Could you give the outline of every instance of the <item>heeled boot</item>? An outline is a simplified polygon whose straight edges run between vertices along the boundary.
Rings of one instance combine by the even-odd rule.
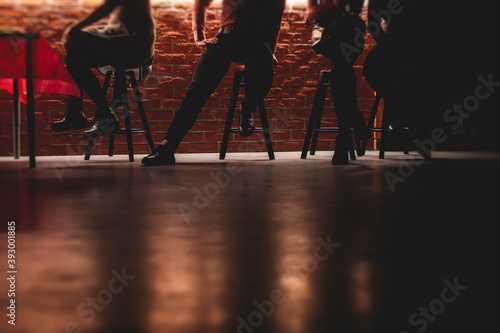
[[[341,131],[338,135],[336,141],[336,143],[334,155],[332,159],[332,165],[348,165],[349,157],[349,147],[350,133],[346,131]]]
[[[105,134],[111,134],[119,130],[120,130],[120,125],[119,120],[117,116],[111,106],[106,110],[97,110],[95,117],[95,123],[87,130],[83,134],[84,137],[88,138],[92,137],[101,136]]]
[[[72,129],[76,130],[78,129],[87,128],[88,124],[86,116],[83,110],[82,103],[81,99],[75,98],[70,98],[67,103],[67,108],[65,113],[63,117],[59,120],[52,123],[51,127],[52,131],[57,132],[62,132],[67,131]]]

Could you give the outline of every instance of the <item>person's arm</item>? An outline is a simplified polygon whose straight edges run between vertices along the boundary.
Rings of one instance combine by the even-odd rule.
[[[212,0],[195,0],[193,7],[192,30],[193,28],[194,40],[197,45],[205,40],[205,29],[206,11]]]
[[[110,14],[116,7],[120,2],[117,0],[106,0],[103,4],[95,9],[92,13],[82,18],[76,22],[70,25],[65,31],[63,35],[63,42],[66,46],[70,42],[69,37],[72,31],[80,30],[85,27],[94,23]]]
[[[338,5],[338,0],[308,0],[307,22],[312,23],[313,23],[315,19],[333,7],[339,6]]]
[[[389,29],[389,25],[388,18],[382,15],[378,16],[373,14],[380,12],[382,9],[387,8],[387,1],[381,0],[370,0],[368,6],[368,22],[373,26],[379,26],[375,29],[378,33],[371,34],[377,43],[384,43],[388,38],[387,34]]]

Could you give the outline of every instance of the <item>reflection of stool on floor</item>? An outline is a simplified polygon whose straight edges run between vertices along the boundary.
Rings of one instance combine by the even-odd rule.
[[[310,155],[315,155],[319,133],[339,133],[339,127],[327,127],[321,128],[321,123],[325,102],[328,87],[331,87],[330,81],[331,75],[331,71],[321,71],[318,85],[316,91],[314,100],[303,146],[301,157],[302,159],[306,158],[310,143],[311,143]],[[351,159],[355,160],[356,158],[354,150],[354,146],[351,139],[349,150]],[[311,141],[311,136],[312,138],[312,144]]]
[[[119,115],[120,120],[123,119],[125,123],[125,130],[119,130],[110,135],[109,148],[109,156],[113,156],[115,135],[126,135],[130,162],[134,162],[132,138],[132,134],[136,134],[145,133],[151,151],[154,151],[154,145],[147,120],[137,82],[143,82],[143,72],[142,68],[130,70],[108,70],[105,74],[105,80],[103,86],[105,94],[110,86],[110,79],[114,79],[113,90],[113,101],[111,105],[116,108],[122,106],[124,114],[122,119]],[[127,88],[132,88],[134,93],[143,125],[143,129],[132,129],[130,121],[130,109]],[[89,160],[94,141],[94,138],[90,138],[88,145],[85,160]]]
[[[220,154],[220,159],[225,159],[230,133],[238,133],[238,129],[231,127],[233,121],[240,88],[244,86],[243,79],[244,75],[244,71],[237,71],[234,76],[232,91],[223,137]],[[264,100],[259,104],[258,108],[262,126],[261,128],[256,128],[254,133],[263,133],[265,140],[269,157],[270,160],[275,159],[267,118]]]
[[[393,130],[391,122],[392,118],[390,114],[386,111],[384,106],[384,112],[382,116],[382,127],[374,127],[375,120],[379,107],[381,99],[380,95],[377,94],[375,98],[374,102],[368,123],[368,128],[373,132],[377,132],[381,133],[380,143],[379,148],[379,158],[384,160],[387,143],[389,133]],[[408,154],[410,142],[409,137],[409,128],[405,126],[401,130],[405,133],[406,137],[405,147],[404,150],[404,154]],[[366,140],[364,144],[363,151],[364,151],[369,140]]]

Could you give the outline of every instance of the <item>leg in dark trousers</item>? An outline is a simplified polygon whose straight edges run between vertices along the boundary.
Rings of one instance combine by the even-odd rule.
[[[108,65],[112,59],[111,55],[105,52],[108,43],[108,39],[97,36],[84,31],[76,31],[71,34],[70,42],[66,47],[67,54],[65,60],[66,65],[69,72],[81,91],[81,96],[69,96],[67,109],[65,115],[59,120],[54,122],[51,127],[54,132],[63,132],[72,129],[80,129],[88,127],[87,118],[83,110],[83,91],[87,92],[95,104],[99,113],[106,115],[109,111],[109,105],[105,95],[101,89],[100,83],[90,68]]]
[[[109,39],[103,38],[93,34],[83,31],[79,31],[71,35],[71,47],[67,47],[67,53],[65,61],[68,70],[81,90],[85,91],[94,102],[98,110],[108,110],[109,104],[105,95],[101,88],[100,82],[91,70],[93,68],[109,65],[117,55],[113,55],[106,51],[108,49]]]
[[[241,57],[245,67],[245,98],[242,104],[242,112],[252,112],[256,110],[260,102],[265,98],[272,86],[274,70],[274,60],[273,53],[270,47],[267,43],[257,40],[252,41],[247,39],[243,39],[244,44],[240,48]]]
[[[354,41],[354,27],[358,26],[364,29],[364,22],[358,17],[346,17],[339,21],[337,31],[332,31],[332,39],[334,43],[330,45],[332,58],[332,65],[331,88],[339,129],[339,133],[336,144],[335,153],[332,160],[332,164],[348,164],[348,155],[349,145],[351,141],[351,127],[355,128],[357,133],[364,138],[367,130],[363,116],[357,105],[357,90],[356,75],[353,66],[354,63],[361,53],[362,49],[355,53],[347,53],[345,48],[341,47],[344,43],[349,43],[349,45],[356,45]]]
[[[201,110],[226,73],[232,61],[233,47],[233,43],[224,36],[218,43],[210,46],[204,51],[199,60],[196,67],[193,78],[186,95],[181,105],[177,110],[172,122],[165,137],[167,141],[167,146],[170,151],[175,151],[178,147],[184,137],[193,126]]]

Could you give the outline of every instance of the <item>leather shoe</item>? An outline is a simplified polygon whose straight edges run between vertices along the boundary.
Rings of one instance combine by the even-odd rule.
[[[64,115],[61,119],[52,123],[51,127],[52,131],[57,132],[62,132],[67,131],[72,129],[76,130],[88,127],[88,124],[86,116],[83,110],[72,110],[68,108],[68,109]]]
[[[87,130],[83,134],[84,137],[89,138],[94,137],[101,136],[105,134],[111,134],[119,130],[120,130],[120,125],[119,120],[115,112],[110,108],[108,112],[104,114],[100,114],[96,113],[96,120],[94,124]]]
[[[142,159],[142,164],[146,166],[172,165],[175,165],[175,159],[174,152],[164,145],[159,145],[152,153]]]
[[[249,112],[243,111],[242,110],[240,106],[239,115],[238,132],[241,136],[246,137],[247,137],[253,134],[255,130],[255,123],[253,117],[253,112]]]

